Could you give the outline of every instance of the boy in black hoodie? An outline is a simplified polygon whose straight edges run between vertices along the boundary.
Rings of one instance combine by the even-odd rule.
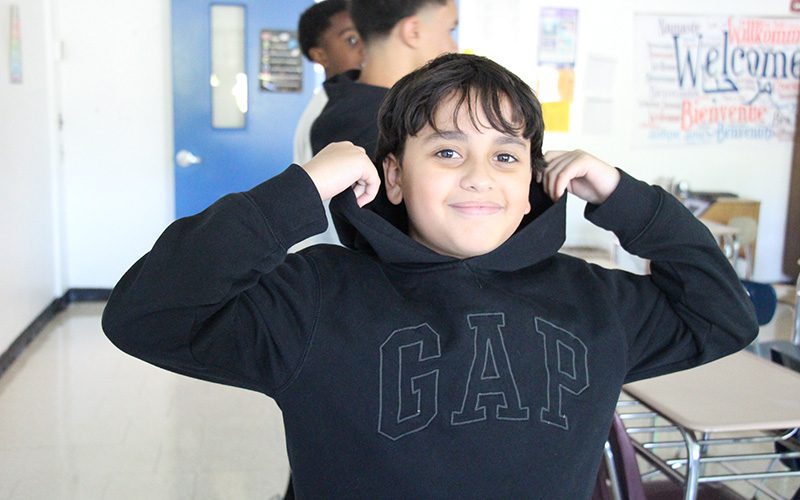
[[[303,167],[294,166],[248,192],[226,196],[199,215],[175,221],[115,287],[102,320],[107,335],[119,348],[161,367],[198,378],[255,390],[274,398],[282,409],[295,492],[298,498],[510,498],[573,499],[589,498],[622,383],[693,367],[741,349],[753,339],[758,329],[749,299],[709,232],[674,198],[580,151],[541,153],[543,126],[539,105],[529,88],[514,75],[484,57],[450,54],[405,77],[392,88],[380,113],[379,157],[386,176],[385,196],[372,201],[380,187],[376,170],[362,149],[342,142],[327,147]],[[566,190],[587,200],[586,216],[597,225],[613,231],[627,251],[651,260],[651,276],[605,269],[557,252],[564,241]],[[287,256],[289,245],[326,229],[322,200],[334,196],[331,205],[345,247],[318,245]]]

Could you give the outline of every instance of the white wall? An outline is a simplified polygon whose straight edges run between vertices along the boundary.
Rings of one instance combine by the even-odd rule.
[[[4,351],[19,334],[52,300],[71,288],[112,287],[127,268],[150,247],[157,236],[172,219],[173,203],[171,148],[171,92],[168,0],[142,0],[127,3],[87,0],[0,0],[0,177],[0,234],[5,234],[0,252],[0,352]],[[9,3],[21,6],[24,84],[11,86],[8,76]],[[56,130],[60,111],[63,125],[61,134]]]
[[[52,301],[59,286],[58,281],[54,203],[53,147],[55,116],[52,91],[52,75],[50,34],[47,30],[49,14],[45,0],[13,0],[19,9],[21,23],[23,83],[11,85],[9,75],[9,47],[10,1],[0,0],[0,177],[0,232],[3,236],[0,246],[0,352],[4,351],[30,322]]]
[[[172,217],[173,205],[169,1],[165,0],[143,0],[136,2],[109,2],[101,0],[51,0],[57,2],[64,57],[61,68],[64,127],[64,239],[66,285],[70,287],[110,287],[137,257],[144,253]],[[762,201],[756,278],[782,279],[779,262],[782,250],[791,149],[789,144],[721,148],[715,147],[633,149],[630,121],[633,111],[633,12],[656,12],[767,15],[789,15],[786,0],[736,0],[721,2],[714,0],[611,0],[603,3],[595,0],[550,0],[546,5],[579,7],[579,48],[573,130],[581,130],[581,71],[589,56],[604,55],[616,59],[615,104],[609,135],[592,137],[575,133],[546,135],[546,148],[584,148],[650,182],[663,175],[689,180],[692,189],[727,190]],[[492,11],[503,14],[488,20],[494,27],[489,38],[462,44],[495,58],[523,76],[534,72],[539,2],[524,0],[492,0]],[[574,244],[608,240],[606,236],[581,219],[579,203],[571,203],[569,241]],[[460,36],[467,42],[477,23],[487,24],[487,19],[470,19],[470,6],[487,0],[459,0],[462,13]],[[509,19],[526,19],[521,31],[511,39],[506,36]],[[515,46],[508,41],[528,41]]]
[[[169,0],[139,0],[132,2],[97,0],[52,0],[57,3],[60,38],[62,43],[61,82],[64,150],[63,167],[65,277],[68,288],[112,287],[127,268],[152,246],[155,239],[171,219],[173,211],[173,187],[171,163],[171,82],[170,77]]]
[[[0,234],[8,235],[0,247],[0,350],[55,297],[73,287],[112,287],[128,266],[147,250],[172,217],[173,207],[169,1],[110,2],[102,0],[14,0],[22,13],[25,84],[8,84],[8,0],[0,0],[0,190]],[[631,143],[633,107],[633,13],[638,12],[757,15],[789,15],[786,0],[672,0],[608,0],[551,0],[546,3],[580,8],[576,93],[570,134],[546,134],[546,149],[582,147],[650,182],[664,175],[688,180],[694,190],[730,190],[762,201],[756,278],[779,279],[791,152],[791,144],[726,147],[659,148],[635,149]],[[462,12],[460,32],[463,47],[493,57],[524,77],[535,76],[538,10],[543,3],[524,0],[492,0],[492,10],[500,14],[489,19],[470,17],[476,4],[487,0],[459,0]],[[615,59],[614,111],[610,119],[608,136],[581,135],[583,74],[587,59],[598,55]],[[569,241],[576,244],[607,240],[581,219],[579,203],[571,203]],[[53,129],[58,108],[62,111],[64,127],[60,137]],[[60,63],[52,64],[53,52],[62,52]],[[57,156],[59,136],[63,146],[63,161]],[[474,34],[489,31],[491,36],[475,39]]]
[[[723,191],[734,192],[745,198],[761,200],[755,279],[782,280],[781,265],[788,199],[788,186],[792,154],[792,143],[760,143],[717,146],[693,146],[636,148],[632,141],[635,99],[634,68],[634,13],[792,16],[786,0],[672,0],[668,2],[661,0],[549,0],[545,3],[523,0],[491,0],[491,12],[503,13],[487,20],[485,0],[459,0],[461,12],[460,27],[460,47],[493,58],[515,72],[533,86],[536,80],[539,10],[543,5],[579,8],[575,93],[569,133],[545,133],[544,149],[584,149],[650,183],[663,176],[687,180],[692,190]],[[601,57],[614,61],[613,90],[613,112],[609,119],[607,135],[591,135],[582,132],[587,61],[591,57]],[[568,244],[608,244],[610,236],[596,229],[582,218],[582,202],[572,197],[569,204]]]

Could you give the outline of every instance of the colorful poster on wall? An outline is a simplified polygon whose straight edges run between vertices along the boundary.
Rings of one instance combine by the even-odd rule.
[[[569,115],[574,89],[574,69],[577,50],[577,29],[578,11],[574,9],[545,7],[540,10],[540,27],[539,34],[537,95],[542,105],[546,131],[565,132],[569,130]]]
[[[577,27],[578,13],[576,9],[545,7],[540,10],[540,25],[538,58],[539,64],[566,65],[574,65],[577,51]]]
[[[635,33],[635,89],[636,95],[634,145],[705,144],[724,144],[734,142],[789,142],[793,140],[800,74],[800,19],[709,16],[677,16],[637,15]]]
[[[21,25],[18,5],[10,5],[10,41],[9,68],[10,82],[16,84],[21,84],[23,80],[22,65]]]

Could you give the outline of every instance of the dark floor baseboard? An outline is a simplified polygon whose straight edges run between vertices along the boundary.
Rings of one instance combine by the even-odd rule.
[[[12,364],[22,353],[25,349],[44,329],[49,322],[59,313],[72,303],[79,302],[106,301],[110,295],[111,289],[69,289],[63,296],[55,299],[33,320],[4,352],[0,354],[0,378]]]
[[[97,288],[99,289],[91,288],[76,288],[74,289],[69,289],[63,296],[67,301],[67,305],[76,302],[84,302],[107,301],[111,293],[111,289]]]

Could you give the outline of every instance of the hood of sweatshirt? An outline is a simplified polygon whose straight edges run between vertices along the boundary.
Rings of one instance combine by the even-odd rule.
[[[474,269],[490,271],[513,271],[533,265],[557,253],[565,241],[566,213],[566,195],[554,204],[534,179],[530,185],[529,199],[532,207],[531,212],[524,217],[515,233],[499,247],[488,253],[466,259],[462,259],[440,254],[417,242],[407,235],[408,221],[404,205],[395,206],[388,201],[382,185],[378,197],[363,208],[358,207],[353,191],[348,189],[333,198],[330,204],[331,214],[342,244],[348,247],[376,255],[380,260],[388,264],[412,266],[426,266],[449,265],[462,261]]]

